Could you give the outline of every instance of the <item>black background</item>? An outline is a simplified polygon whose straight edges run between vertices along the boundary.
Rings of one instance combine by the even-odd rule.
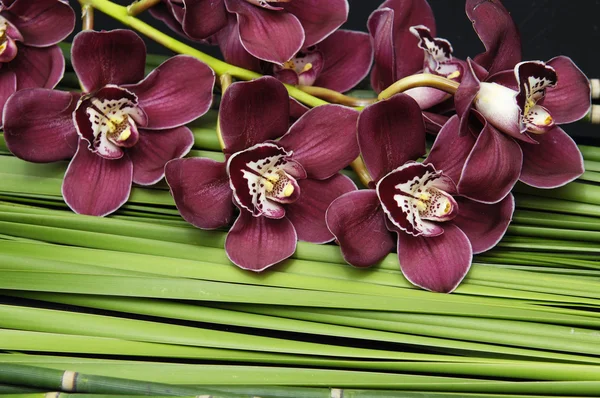
[[[503,4],[509,10],[521,33],[524,60],[547,60],[558,55],[567,55],[591,78],[600,77],[599,55],[600,47],[600,0],[504,0]],[[438,36],[448,39],[453,44],[455,56],[463,59],[480,53],[484,49],[464,12],[464,0],[429,0],[436,18]],[[383,1],[349,0],[350,12],[348,21],[342,28],[366,31],[366,22],[370,13],[380,5]],[[562,126],[581,143],[600,145],[600,126],[580,122],[567,126]],[[123,27],[120,23],[96,11],[95,18],[95,29],[108,30]],[[146,39],[149,52],[170,55],[170,51]],[[166,32],[171,32],[162,23],[153,19],[146,13],[140,18]],[[216,47],[204,47],[201,49],[215,56],[219,54]],[[79,3],[75,0],[69,0],[76,12],[80,11]],[[131,0],[114,0],[116,4],[128,5]],[[81,30],[81,24],[77,25],[75,32]]]

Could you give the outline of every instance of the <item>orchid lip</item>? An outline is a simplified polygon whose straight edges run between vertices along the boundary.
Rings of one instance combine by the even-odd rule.
[[[237,203],[256,217],[263,216],[270,218],[281,218],[285,216],[285,210],[281,205],[295,202],[300,197],[300,188],[295,178],[302,178],[305,173],[302,166],[292,160],[292,153],[272,143],[263,143],[233,154],[229,159],[227,165],[227,171],[230,178],[230,185]]]
[[[90,150],[102,157],[109,159],[117,159],[123,157],[123,148],[129,148],[135,145],[139,138],[138,124],[144,125],[147,117],[137,104],[137,97],[129,91],[114,85],[107,85],[91,94],[81,97],[73,114],[73,119],[78,133],[82,139],[88,141]]]
[[[452,195],[445,191],[455,189],[452,182],[440,172],[436,171],[432,164],[426,165],[414,162],[409,162],[387,174],[377,183],[376,190],[384,211],[390,220],[396,227],[413,236],[427,236],[431,237],[441,235],[444,230],[437,223],[451,220],[458,214],[458,206]]]

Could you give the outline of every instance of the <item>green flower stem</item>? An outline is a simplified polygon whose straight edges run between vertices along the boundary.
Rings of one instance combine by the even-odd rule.
[[[544,197],[549,197],[566,200],[574,202],[579,202],[593,205],[600,206],[600,186],[575,181],[561,187],[549,190],[550,189],[537,189],[521,183],[515,185],[513,192]]]
[[[94,28],[94,8],[88,5],[82,5],[82,29],[85,30],[93,30]]]
[[[235,78],[242,80],[251,80],[261,77],[262,75],[239,67],[228,64],[216,58],[210,56],[190,46],[178,41],[136,18],[128,15],[126,7],[120,6],[107,0],[79,0],[82,5],[89,5],[119,21],[125,25],[143,34],[169,49],[177,53],[190,55],[202,61],[212,68],[217,75],[228,74]],[[308,94],[291,85],[285,85],[289,95],[308,106],[314,107],[329,103],[325,101]]]
[[[221,93],[224,95],[226,91],[231,85],[233,82],[232,76],[228,74],[224,74],[220,76]],[[220,124],[220,116],[218,116],[217,119],[215,128],[218,141],[221,151],[224,151],[226,146],[225,145],[221,131]]]
[[[128,16],[129,15],[134,17],[156,5],[162,1],[160,0],[136,0],[127,7]]]
[[[389,98],[398,93],[401,93],[412,88],[423,87],[432,87],[446,92],[452,95],[455,94],[460,84],[457,82],[437,75],[422,73],[408,76],[397,81],[381,92],[378,97],[379,100],[384,100]]]
[[[331,103],[339,104],[353,107],[357,107],[360,109],[377,101],[377,98],[358,98],[345,95],[336,91],[321,87],[298,85],[297,88],[316,97],[323,99]]]
[[[600,148],[599,146],[595,146],[579,145],[579,148],[585,160],[595,161],[596,162],[600,162]]]

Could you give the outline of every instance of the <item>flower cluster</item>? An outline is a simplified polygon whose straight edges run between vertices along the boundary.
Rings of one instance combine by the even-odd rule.
[[[336,241],[346,262],[356,267],[372,267],[395,249],[403,275],[414,285],[436,292],[452,292],[466,276],[474,255],[493,248],[506,232],[516,206],[511,191],[518,181],[542,189],[564,185],[583,174],[583,159],[573,140],[558,125],[580,120],[590,109],[590,82],[570,59],[561,55],[546,62],[521,60],[520,36],[508,12],[499,1],[466,0],[466,12],[486,51],[466,60],[454,58],[451,42],[437,36],[434,17],[427,0],[386,0],[368,19],[367,33],[337,29],[347,20],[348,0],[164,0],[150,11],[179,34],[198,41],[219,45],[226,62],[267,75],[247,82],[222,80],[218,131],[226,161],[187,157],[195,137],[185,125],[207,112],[212,103],[215,74],[207,65],[189,56],[177,55],[144,76],[146,45],[133,31],[81,32],[72,40],[71,61],[83,92],[53,91],[64,70],[64,59],[55,45],[73,29],[73,12],[63,0],[4,0],[0,2],[0,79],[5,143],[15,155],[30,162],[70,161],[61,189],[65,202],[77,213],[100,216],[114,212],[127,201],[132,184],[151,185],[165,178],[180,214],[188,222],[201,229],[229,228],[224,250],[235,265],[259,272],[293,255],[298,240],[321,244]],[[364,108],[333,104],[308,107],[289,96],[288,89],[312,87],[342,95],[370,74],[372,89],[380,98]],[[394,92],[401,82],[417,77],[420,83]],[[357,176],[367,187],[359,190],[349,176]],[[427,133],[432,133],[435,141],[427,152]],[[356,173],[343,171],[351,164]]]

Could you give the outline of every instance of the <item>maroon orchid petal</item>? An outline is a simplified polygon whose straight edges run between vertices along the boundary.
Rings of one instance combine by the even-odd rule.
[[[225,146],[225,152],[230,154],[241,151],[259,143],[282,136],[288,130],[289,120],[289,105],[288,94],[284,86],[276,79],[272,77],[263,77],[253,81],[233,83],[227,90],[222,98],[220,112],[220,124],[221,132]]]
[[[508,194],[503,200],[495,204],[485,204],[460,197],[456,198],[460,209],[458,215],[452,222],[461,229],[468,237],[472,247],[474,254],[482,253],[494,247],[504,235],[512,218],[515,206],[514,198],[512,194]]]
[[[68,3],[57,0],[16,0],[2,11],[2,16],[12,23],[19,31],[22,36],[24,43],[29,46],[40,47],[46,47],[57,43],[65,39],[73,30],[75,26],[75,13]]]
[[[214,37],[219,46],[224,58],[227,63],[258,72],[262,71],[261,63],[262,61],[252,55],[245,49],[240,40],[239,26],[238,26],[236,18],[231,14],[229,14],[227,25],[217,33]]]
[[[112,85],[107,85],[93,94],[82,97],[77,105],[73,115],[73,120],[80,136],[89,143],[90,150],[102,157],[109,159],[116,159],[123,156],[123,148],[128,148],[134,145],[139,137],[137,126],[146,124],[147,118],[143,111],[138,107],[137,98],[133,93],[120,87]]]
[[[339,244],[343,256],[346,262],[357,267],[368,267],[374,265],[387,255],[396,245],[393,237],[386,227],[384,213],[375,190],[367,189],[347,193],[333,201],[327,211],[326,216],[327,225]]]
[[[415,162],[410,162],[392,171],[378,182],[376,189],[384,211],[393,225],[406,233],[416,236],[436,236],[441,234],[445,231],[437,222],[449,221],[456,216],[458,209],[456,202],[450,195],[456,191],[456,186],[452,180],[438,171],[430,164],[426,165]]]
[[[356,190],[355,184],[347,177],[338,173],[330,178],[323,180],[316,180],[310,179],[300,180],[299,184],[302,194],[297,201],[288,205],[286,209],[286,216],[292,223],[296,230],[299,240],[315,243],[325,243],[334,239],[326,224],[325,219],[326,212],[330,204],[337,198],[346,193]]]
[[[301,164],[305,169],[309,178],[325,179],[330,177],[351,163],[359,154],[358,144],[356,140],[356,124],[359,113],[351,108],[338,105],[324,105],[310,110],[294,123],[288,133],[284,135],[278,143],[289,151],[293,151],[293,159]]]
[[[225,243],[225,250],[230,260],[241,268],[257,272],[265,269],[289,257],[295,252],[297,239],[296,232],[293,225],[287,218],[275,219],[264,217],[256,217],[242,208],[240,214],[227,236]]]
[[[519,178],[523,161],[523,154],[519,145],[514,139],[498,131],[491,124],[486,123],[465,163],[458,186],[459,193],[471,199],[485,203],[495,203],[503,199],[511,190]]]
[[[467,61],[468,66],[464,70],[464,74],[462,78],[461,83],[454,97],[456,112],[460,118],[460,125],[459,134],[464,135],[468,134],[469,128],[469,120],[473,103],[480,89],[480,79],[476,70],[479,66],[469,59]]]
[[[291,154],[279,146],[271,143],[262,143],[232,155],[227,162],[227,172],[230,177],[230,185],[237,203],[255,216],[265,216],[271,218],[283,218],[286,210],[281,205],[295,202],[300,197],[300,189],[296,179],[306,178],[306,173],[300,164],[291,159]]]
[[[17,81],[16,74],[12,71],[8,70],[8,68],[0,68],[0,107],[3,109],[9,97],[16,92],[17,88]],[[0,120],[0,124],[3,124],[3,119],[4,115],[2,115],[2,120]]]
[[[371,85],[378,94],[397,80],[396,71],[396,54],[394,48],[394,11],[390,9],[376,9],[370,16],[368,20],[368,30],[373,44],[374,54],[374,63],[370,78]]]
[[[521,61],[521,42],[519,33],[517,28],[509,13],[499,1],[477,0],[467,0],[466,5],[466,11],[467,15],[472,22],[475,30],[487,50],[475,57],[475,61],[484,67],[492,74],[501,71],[513,68],[517,63]]]
[[[399,79],[417,72],[423,68],[424,55],[418,44],[419,40],[410,32],[409,28],[413,26],[422,25],[430,29],[431,35],[435,37],[436,32],[434,16],[430,6],[426,0],[387,0],[379,8],[387,7],[394,10],[393,34],[394,36],[394,49],[395,53],[398,58],[396,65],[396,78]]]
[[[142,185],[150,185],[154,184],[163,178],[165,165],[169,160],[180,158],[187,154],[193,145],[194,141],[194,137],[191,131],[186,127],[180,127],[157,132],[140,129],[138,142],[127,151],[134,167],[133,178],[133,182]]]
[[[139,82],[144,76],[146,53],[146,48],[142,39],[132,31],[120,29],[107,32],[84,31],[77,34],[73,40],[72,53],[72,64],[85,92],[92,92],[108,84],[120,85]]]
[[[309,108],[298,101],[294,98],[290,97],[289,99],[290,109],[290,118],[293,122],[294,121],[298,119],[303,115],[311,109]]]
[[[233,220],[234,208],[232,201],[232,193],[229,183],[229,178],[226,172],[226,167],[224,163],[202,158],[188,158],[186,159],[177,159],[167,162],[165,169],[165,177],[178,210],[185,220],[198,228],[207,229],[219,228],[227,225]]]
[[[548,89],[542,103],[543,106],[548,109],[556,124],[570,123],[578,120],[585,116],[590,108],[590,101],[591,89],[589,81],[580,69],[574,64],[570,58],[563,56],[559,56],[548,61],[547,65],[551,66],[555,70],[558,77],[558,81],[555,87]]]
[[[0,63],[4,64],[9,62],[13,60],[17,56],[18,52],[18,47],[16,42],[9,36],[5,33],[5,41],[0,46]]]
[[[414,160],[425,154],[425,129],[420,108],[412,98],[404,94],[397,94],[387,100],[376,103],[365,108],[358,119],[358,140],[361,152],[367,169],[375,182],[379,180],[386,174],[410,160]]]
[[[240,41],[245,49],[255,57],[271,63],[281,64],[292,58],[302,47],[305,39],[304,31],[300,22],[294,15],[283,11],[272,11],[257,7],[243,0],[224,0],[228,11],[237,15]],[[269,40],[274,36],[278,40]]]
[[[281,83],[292,85],[299,85],[299,77],[298,73],[294,70],[285,68],[281,68],[280,70],[273,70],[273,76],[278,79]]]
[[[212,102],[212,91],[215,79],[214,72],[206,65],[193,57],[180,55],[170,58],[159,66],[143,80],[136,84],[122,86],[137,95],[138,104],[144,111],[148,119],[145,128],[150,129],[167,129],[183,125],[197,118],[207,112]]]
[[[441,103],[447,99],[452,97],[444,91],[432,88],[426,87],[419,87],[407,90],[404,93],[414,99],[418,104],[421,109],[427,109]]]
[[[529,185],[540,188],[553,188],[561,186],[579,177],[584,171],[583,158],[575,142],[560,127],[556,127],[544,135],[535,136],[540,144],[531,144],[521,143],[521,148],[523,152],[523,166],[520,178],[521,181]]]
[[[496,73],[487,77],[486,81],[490,83],[496,83],[509,88],[515,91],[519,91],[519,87],[515,75],[514,70],[510,69],[512,70],[507,70]]]
[[[133,168],[132,162],[127,155],[119,159],[110,160],[101,157],[89,150],[86,140],[80,140],[77,152],[71,161],[67,169],[62,186],[63,197],[68,206],[76,213],[97,216],[105,216],[115,211],[125,203],[129,197],[132,182]]]
[[[171,1],[164,1],[166,2],[161,2],[155,5],[148,10],[151,15],[155,18],[163,22],[171,29],[180,35],[185,37],[187,36],[182,28],[183,14],[183,6]]]
[[[278,3],[283,9],[295,15],[301,23],[305,33],[304,48],[308,47],[320,42],[334,32],[347,20],[349,9],[348,0],[330,0],[326,1],[316,0],[294,0],[292,1]]]
[[[65,70],[65,61],[62,52],[58,46],[53,46],[46,48],[39,48],[23,46],[20,45],[17,57],[11,62],[3,66],[3,68],[10,69],[16,74],[17,80],[17,87],[19,90],[27,88],[54,88],[62,78]]]
[[[318,44],[318,49],[323,55],[325,68],[319,75],[314,84],[316,86],[323,87],[340,92],[344,92],[349,90],[359,83],[368,73],[372,63],[373,57],[373,50],[368,33],[345,30],[338,30],[332,34],[326,39]]]
[[[45,89],[27,89],[15,93],[8,101],[4,109],[4,115],[6,122],[4,126],[4,136],[8,149],[19,158],[33,162],[52,162],[72,158],[77,150],[79,138],[72,119],[72,113],[76,106],[79,94]]]
[[[459,136],[459,119],[456,114],[443,126],[439,133],[427,158],[425,159],[424,164],[433,164],[439,170],[452,179],[455,183],[459,183],[464,165],[476,142],[475,138],[470,134]]]
[[[472,258],[472,249],[467,235],[456,226],[450,223],[445,226],[444,234],[433,237],[416,237],[408,234],[398,233],[398,256],[401,269],[404,275],[412,284],[431,291],[446,293],[452,292],[464,278],[470,269]]]
[[[438,134],[441,129],[448,120],[449,120],[448,116],[442,115],[435,113],[423,111],[425,112],[422,112],[425,125],[426,132],[432,134]]]
[[[184,13],[182,26],[183,30],[187,36],[195,40],[200,40],[208,38],[223,28],[227,23],[227,13],[224,5],[223,0],[184,0]]]

